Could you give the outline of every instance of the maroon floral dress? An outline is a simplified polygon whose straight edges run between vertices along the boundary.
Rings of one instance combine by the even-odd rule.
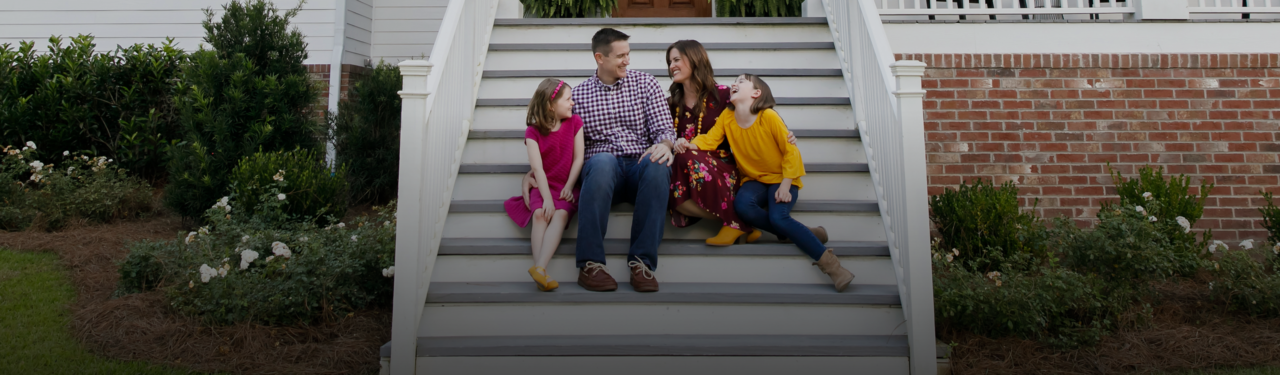
[[[734,209],[734,199],[738,184],[737,169],[727,140],[716,150],[711,151],[689,150],[683,153],[675,154],[675,160],[672,166],[671,195],[669,202],[669,211],[674,226],[685,227],[698,222],[700,218],[685,216],[674,209],[685,201],[692,200],[699,206],[722,219],[725,225],[748,233],[752,229],[739,219]],[[707,107],[702,116],[692,113],[691,109],[682,104],[675,114],[675,128],[678,136],[690,141],[698,135],[708,133],[714,125],[721,112],[725,110],[729,91],[728,87],[720,85],[716,96],[702,103]],[[701,120],[701,126],[697,123]]]

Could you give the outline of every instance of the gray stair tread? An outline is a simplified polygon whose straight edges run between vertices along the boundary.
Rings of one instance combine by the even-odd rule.
[[[910,354],[906,335],[624,335],[565,335],[561,336],[476,336],[454,337],[419,337],[417,341],[417,356],[662,356],[666,355],[687,356],[878,356],[901,357]],[[381,357],[391,357],[390,342],[380,349]]]
[[[430,285],[426,303],[430,304],[451,303],[688,303],[711,304],[848,304],[871,305],[901,305],[896,285],[876,285],[852,284],[843,292],[837,292],[828,284],[783,284],[715,283],[661,283],[659,293],[635,293],[628,282],[619,283],[617,292],[599,292],[587,291],[572,280],[561,281],[559,288],[552,292],[540,292],[534,282],[435,282]]]
[[[878,204],[873,200],[799,200],[792,209],[793,212],[879,212]],[[505,212],[503,204],[505,200],[455,200],[451,202],[449,212],[454,213],[501,212]],[[631,212],[624,207],[615,206],[614,212]]]
[[[774,99],[778,105],[847,105],[851,103],[850,99],[846,97],[778,97]],[[527,106],[530,99],[523,98],[517,99],[476,99],[476,106]]]
[[[737,76],[745,73],[749,73],[765,77],[788,76],[827,76],[842,77],[842,69],[717,69],[715,76]],[[511,78],[532,77],[536,78],[551,77],[589,77],[595,74],[595,69],[566,69],[564,70],[486,70],[482,73],[484,78]],[[632,69],[657,76],[666,76],[668,73],[667,69]]]
[[[801,256],[794,244],[774,243],[764,243],[742,244],[725,247],[717,247],[707,246],[702,240],[686,240],[664,239],[659,246],[658,253],[662,255],[762,256]],[[439,256],[460,255],[529,255],[529,238],[445,238],[440,241]],[[890,256],[886,241],[831,241],[824,245],[834,250],[836,256]],[[604,243],[605,253],[609,255],[627,255],[629,247],[629,239],[605,239]],[[576,247],[576,239],[563,239],[556,253],[572,255]]]
[[[506,164],[488,163],[480,164],[462,164],[459,169],[459,173],[526,173],[531,169],[527,163],[513,164]],[[805,163],[806,173],[825,172],[869,172],[869,167],[867,163]]]
[[[834,42],[734,42],[732,43],[702,43],[703,47],[707,50],[768,50],[785,49],[789,50],[802,49],[835,49]],[[494,43],[489,45],[489,51],[524,50],[539,50],[562,51],[570,50],[591,51],[591,43]],[[669,43],[629,43],[631,50],[656,50],[665,51],[671,44]]]
[[[860,134],[858,130],[854,129],[791,129],[798,138],[859,138]],[[525,130],[470,130],[468,137],[470,139],[522,139],[525,135]]]
[[[827,25],[826,17],[699,17],[677,18],[656,18],[530,18],[508,19],[496,19],[494,25],[499,26],[554,25],[739,25],[819,24]]]

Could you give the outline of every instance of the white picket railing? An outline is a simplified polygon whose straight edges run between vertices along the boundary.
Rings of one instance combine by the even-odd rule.
[[[1280,0],[1192,0],[1188,10],[1193,14],[1198,13],[1280,13]]]
[[[470,128],[497,6],[498,0],[451,0],[441,24],[429,61],[410,60],[400,63],[403,80],[399,183],[393,318],[391,346],[391,374],[415,374],[417,333],[449,204],[465,141]]]
[[[1051,15],[1084,14],[1133,14],[1136,10],[1131,3],[1124,1],[1100,0],[874,0],[881,16],[926,15]]]
[[[900,292],[910,347],[911,374],[935,374],[937,365],[934,329],[933,297],[929,240],[928,203],[925,157],[922,77],[925,65],[917,61],[895,61],[874,0],[824,0],[823,4],[841,64],[873,182]]]

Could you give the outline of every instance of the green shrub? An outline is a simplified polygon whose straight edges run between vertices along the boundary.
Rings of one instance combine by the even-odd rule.
[[[124,169],[116,167],[113,160],[101,156],[93,158],[67,153],[56,163],[45,163],[38,159],[34,142],[29,142],[27,147],[21,149],[5,146],[0,161],[0,200],[0,230],[22,230],[34,226],[39,229],[54,230],[59,229],[76,220],[103,223],[125,218],[134,218],[153,210],[152,188],[139,178],[127,176]]]
[[[230,215],[231,207],[240,205],[237,201],[227,200],[206,211],[207,226],[170,241],[146,241],[130,244],[130,254],[121,262],[119,295],[155,289],[164,290],[173,308],[211,324],[229,324],[243,322],[278,325],[337,320],[351,312],[369,307],[389,305],[391,298],[395,237],[394,201],[388,208],[379,208],[376,217],[362,216],[349,226],[341,223],[322,228],[313,222],[278,220],[289,201],[275,201],[252,217]]]
[[[1205,200],[1215,185],[1202,183],[1199,189],[1199,196],[1189,194],[1190,178],[1182,174],[1166,179],[1161,168],[1146,166],[1139,168],[1138,178],[1125,179],[1119,171],[1110,170],[1122,205],[1128,207],[1148,205],[1149,201],[1157,203],[1152,209],[1147,209],[1148,215],[1156,217],[1161,220],[1173,220],[1177,217],[1183,217],[1193,226],[1202,217]],[[1110,205],[1104,204],[1104,209]],[[1172,232],[1182,232],[1180,229]]]
[[[244,158],[231,172],[231,197],[240,202],[237,215],[257,215],[265,203],[259,200],[265,195],[266,202],[278,200],[278,194],[285,194],[289,204],[281,212],[303,220],[309,220],[327,215],[342,217],[345,213],[347,205],[347,183],[344,169],[333,172],[311,151],[301,149],[288,152],[257,153]]]
[[[1148,281],[1160,278],[1193,275],[1200,264],[1199,251],[1182,251],[1173,243],[1178,239],[1167,236],[1167,226],[1179,227],[1177,223],[1166,221],[1151,221],[1152,217],[1131,207],[1112,206],[1098,212],[1099,222],[1093,229],[1083,230],[1076,227],[1067,219],[1059,218],[1053,228],[1053,238],[1068,267],[1079,272],[1100,275],[1109,280],[1119,283],[1131,283],[1141,287]],[[1159,202],[1153,201],[1147,205],[1153,209],[1159,209]],[[1178,233],[1189,237],[1194,241],[1194,233]]]
[[[335,144],[337,164],[346,167],[354,201],[382,203],[395,198],[398,185],[398,175],[401,114],[401,103],[399,93],[403,82],[397,66],[380,62],[376,67],[372,67],[368,75],[356,81],[351,87],[348,95],[350,99],[340,102],[338,114],[334,119]]]
[[[1263,226],[1268,232],[1268,242],[1275,244],[1280,244],[1280,209],[1273,202],[1271,192],[1261,192],[1266,203],[1267,204],[1259,209],[1263,219]]]
[[[1210,284],[1211,298],[1225,303],[1233,310],[1260,317],[1280,317],[1280,276],[1276,272],[1280,267],[1280,245],[1273,244],[1271,248],[1254,251],[1239,250],[1231,251],[1224,249],[1220,259],[1213,262],[1212,272],[1216,280]],[[1254,258],[1259,255],[1264,259],[1260,262]]]
[[[48,53],[39,53],[31,41],[22,41],[15,51],[8,44],[0,46],[0,86],[0,144],[21,144],[31,140],[47,150],[82,152],[92,156],[103,156],[118,161],[122,167],[151,180],[164,178],[164,153],[178,136],[173,101],[177,71],[187,58],[186,54],[174,46],[172,39],[159,46],[145,45],[121,46],[111,52],[96,54],[93,36],[81,35],[71,38],[66,45],[61,37],[50,37]]]
[[[941,235],[942,249],[955,249],[962,264],[972,271],[991,271],[1003,269],[1008,259],[1044,259],[1047,253],[1045,224],[1030,211],[1021,211],[1018,205],[1018,188],[1008,181],[999,188],[984,180],[975,180],[972,185],[961,184],[958,190],[949,189],[940,194],[930,198],[931,217]],[[1016,254],[1030,254],[1032,257],[1017,257]]]
[[[1105,334],[1116,328],[1124,315],[1135,309],[1138,294],[1096,275],[1082,274],[1050,264],[1035,272],[974,272],[959,266],[953,261],[944,260],[941,252],[935,251],[933,276],[935,313],[940,324],[994,338],[1012,336],[1036,340],[1059,347],[1072,347],[1094,344]]]
[[[617,5],[617,0],[520,0],[525,7],[526,13],[541,18],[576,18],[593,17],[612,14]]]
[[[720,0],[715,2],[717,17],[800,17],[802,14],[801,7],[804,0]]]
[[[205,39],[214,49],[193,52],[190,63],[182,66],[177,98],[178,121],[185,139],[170,154],[170,179],[166,191],[166,203],[184,217],[199,217],[209,203],[226,194],[229,182],[227,173],[244,157],[260,151],[267,152],[298,149],[315,150],[321,142],[321,128],[311,108],[318,100],[318,89],[313,86],[302,62],[307,57],[304,36],[296,28],[289,30],[289,20],[299,12],[297,8],[281,13],[264,0],[254,0],[243,3],[234,1],[224,6],[220,21],[215,21],[213,10],[206,8]]]

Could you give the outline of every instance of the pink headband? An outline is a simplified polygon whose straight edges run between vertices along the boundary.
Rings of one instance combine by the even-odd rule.
[[[564,81],[559,81],[559,82],[552,95],[551,98],[554,99],[558,93],[558,92],[563,85],[564,83]]]

